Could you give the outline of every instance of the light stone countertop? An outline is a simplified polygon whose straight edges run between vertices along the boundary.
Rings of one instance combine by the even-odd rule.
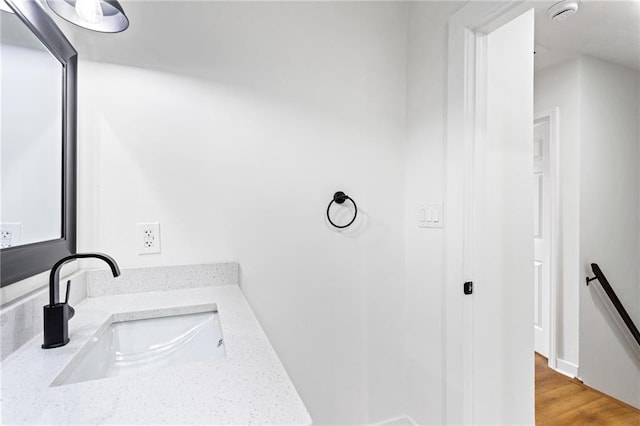
[[[106,296],[87,299],[76,307],[76,316],[69,322],[71,342],[64,347],[47,350],[41,349],[42,333],[35,337],[1,363],[1,424],[223,424],[232,425],[249,424],[310,425],[312,421],[303,403],[238,286],[220,286]],[[133,375],[113,377],[54,387],[49,386],[90,339],[112,321],[201,311],[217,304],[226,353],[226,358],[179,365]]]

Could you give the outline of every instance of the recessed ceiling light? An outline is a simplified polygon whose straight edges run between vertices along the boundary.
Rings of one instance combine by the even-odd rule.
[[[563,21],[568,17],[577,13],[579,6],[579,0],[564,0],[553,5],[548,9],[547,14],[550,19],[557,21]]]

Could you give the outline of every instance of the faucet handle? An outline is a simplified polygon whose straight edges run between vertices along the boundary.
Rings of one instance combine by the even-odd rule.
[[[70,280],[67,281],[65,300],[64,303],[68,305],[69,298],[70,292]],[[75,309],[73,308],[69,305],[68,307],[69,313],[68,319],[71,319],[75,314]]]

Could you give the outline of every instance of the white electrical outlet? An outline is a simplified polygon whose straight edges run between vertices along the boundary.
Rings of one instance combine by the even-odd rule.
[[[156,223],[141,223],[137,224],[137,236],[138,254],[156,254],[161,252],[160,247],[160,225],[157,221]]]
[[[0,230],[0,248],[5,249],[3,248],[8,248],[12,246],[12,232],[8,230]]]
[[[7,248],[21,244],[21,223],[2,223],[0,226],[0,248]]]

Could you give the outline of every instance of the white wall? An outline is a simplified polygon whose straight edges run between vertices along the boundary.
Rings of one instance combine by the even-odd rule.
[[[638,126],[639,92],[640,74],[635,71],[587,57],[581,59],[581,179],[580,194],[581,284],[587,275],[592,276],[590,263],[598,263],[635,323],[640,324],[640,272],[637,265],[640,252],[639,144],[640,138]],[[640,408],[640,351],[636,353],[615,321],[617,313],[611,316],[607,310],[608,303],[600,297],[599,284],[580,286],[580,376],[586,384]]]
[[[580,139],[581,132],[580,119],[580,60],[574,60],[551,67],[535,73],[534,109],[536,113],[558,107],[559,111],[560,191],[561,203],[559,207],[561,218],[559,241],[561,246],[561,281],[557,283],[557,352],[561,368],[571,367],[575,369],[578,364],[578,323],[580,272],[579,262],[580,248]]]
[[[80,171],[81,249],[107,251],[124,267],[239,260],[242,288],[317,424],[360,424],[388,419],[404,414],[404,245],[403,145],[406,138],[406,74],[407,4],[299,3],[206,4],[217,21],[215,32],[227,36],[209,41],[205,55],[215,52],[209,76],[198,78],[121,65],[81,61],[79,73]],[[354,227],[339,233],[325,223],[325,210],[335,190],[343,190],[358,202],[359,218]],[[162,254],[141,256],[136,253],[136,222],[161,222]],[[133,45],[128,48],[153,56],[154,44]]]
[[[407,412],[418,424],[442,424],[444,399],[443,376],[444,366],[443,361],[443,317],[444,313],[443,242],[444,229],[417,228],[417,209],[420,204],[443,202],[444,184],[444,159],[446,95],[447,20],[451,14],[461,6],[462,2],[412,2],[409,7],[408,103],[407,118],[408,135],[405,157],[405,252],[407,316],[406,341],[408,381],[407,386]]]

